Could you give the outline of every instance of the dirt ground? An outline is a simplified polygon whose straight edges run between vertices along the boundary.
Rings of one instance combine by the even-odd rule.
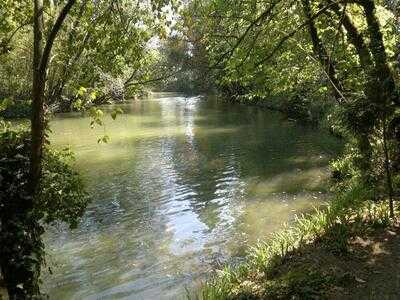
[[[321,299],[400,299],[400,226],[396,225],[386,229],[378,229],[369,233],[361,234],[351,238],[349,245],[350,251],[345,254],[336,254],[320,245],[316,244],[301,250],[301,253],[290,256],[284,265],[288,265],[291,269],[306,266],[318,271],[327,276],[333,275],[340,280],[329,286],[329,288],[320,295],[312,298]]]
[[[352,239],[351,244],[351,248],[354,254],[349,256],[348,261],[344,260],[347,266],[348,271],[353,273],[355,277],[356,285],[351,285],[343,290],[336,291],[335,298],[348,299],[400,299],[400,226],[395,226],[389,229],[378,231],[368,235]]]

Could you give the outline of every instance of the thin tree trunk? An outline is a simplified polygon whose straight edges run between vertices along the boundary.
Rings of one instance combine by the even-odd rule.
[[[393,103],[392,101],[398,105],[400,104],[399,97],[396,96],[395,91],[395,85],[394,78],[387,61],[387,55],[386,53],[382,35],[378,18],[376,16],[376,9],[374,1],[370,0],[361,0],[360,2],[364,9],[366,19],[367,23],[367,28],[369,33],[370,39],[370,46],[371,52],[373,56],[376,68],[375,76],[379,79],[380,91],[380,97],[379,102],[385,105]]]
[[[43,36],[43,0],[34,0],[34,42],[33,65],[32,103],[31,130],[32,141],[31,150],[30,173],[30,191],[33,197],[36,193],[36,191],[39,184],[39,180],[41,176],[42,164],[41,162],[42,158],[42,149],[44,138],[44,131],[45,127],[44,116],[44,99],[45,77],[45,72],[42,72],[41,67],[41,62],[43,54],[43,46],[42,42]]]
[[[344,8],[331,1],[331,9],[337,16],[341,18],[343,27],[345,28],[348,40],[354,46],[359,59],[360,65],[366,77],[366,81],[364,87],[364,92],[370,103],[376,103],[376,100],[379,96],[379,90],[375,76],[373,76],[375,68],[370,51],[369,50],[362,35],[354,24],[349,15],[344,11],[341,10],[346,8]],[[372,176],[369,175],[371,169],[372,151],[371,144],[369,140],[370,128],[362,128],[362,130],[358,132],[356,136],[358,147],[364,156],[358,161],[358,164],[363,173],[364,181],[367,184],[372,184],[374,180]]]
[[[389,151],[387,143],[388,143],[387,122],[386,118],[384,118],[383,123],[383,142],[384,158],[385,160],[384,165],[385,169],[387,186],[388,190],[389,203],[389,207],[390,217],[394,219],[394,211],[393,190],[393,186],[391,168]]]
[[[320,37],[319,37],[317,28],[316,28],[314,19],[312,17],[312,10],[310,0],[302,0],[302,4],[303,10],[305,17],[308,22],[307,25],[309,33],[313,46],[313,50],[314,54],[318,57],[319,61],[327,76],[330,82],[332,89],[333,95],[338,103],[340,103],[344,100],[343,97],[343,87],[337,77],[337,72],[335,67],[326,50]]]
[[[46,78],[46,73],[52,48],[57,35],[61,28],[64,21],[76,0],[69,0],[63,8],[57,18],[49,34],[44,49],[42,45],[43,33],[43,0],[34,0],[34,46],[33,69],[32,100],[31,134],[32,138],[30,169],[30,192],[35,196],[40,182],[42,167],[42,157],[46,123],[44,113],[44,94]]]
[[[4,282],[3,281],[3,276],[2,271],[0,266],[0,300],[9,300],[9,294],[6,286]]]

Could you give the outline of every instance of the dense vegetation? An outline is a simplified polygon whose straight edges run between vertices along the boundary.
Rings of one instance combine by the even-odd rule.
[[[57,35],[48,61],[47,82],[44,96],[49,110],[70,110],[80,87],[96,92],[96,104],[110,100],[121,101],[126,97],[135,96],[143,87],[141,83],[154,79],[151,69],[160,56],[151,48],[155,36],[165,31],[164,26],[168,19],[168,14],[156,10],[163,5],[156,2],[124,1],[73,1],[75,2]],[[1,53],[0,58],[0,94],[2,98],[11,98],[16,101],[21,100],[31,100],[32,60],[33,56],[32,21],[33,6],[31,1],[2,1],[0,8],[2,13],[2,22],[0,36]],[[45,1],[45,18],[43,22],[43,35],[48,36],[63,5],[63,1]]]
[[[163,1],[48,1],[37,0],[33,1],[0,1],[0,118],[30,118],[31,130],[18,128],[0,119],[0,208],[0,273],[4,279],[9,296],[13,299],[26,299],[40,296],[40,272],[44,259],[44,246],[42,240],[45,225],[60,221],[66,222],[72,227],[76,226],[88,202],[81,178],[71,167],[69,151],[58,152],[51,149],[48,138],[49,132],[48,121],[53,111],[87,110],[94,120],[88,126],[102,125],[103,112],[93,106],[109,101],[123,101],[126,96],[133,96],[141,90],[143,82],[151,80],[149,68],[158,57],[149,49],[150,38],[163,31],[169,13],[164,9],[168,3]],[[114,119],[121,112],[117,110],[111,114]],[[108,137],[104,136],[99,141],[107,142]]]
[[[44,246],[41,240],[41,236],[45,229],[45,224],[51,224],[57,221],[67,222],[71,227],[75,227],[88,202],[88,198],[85,193],[82,179],[70,166],[71,155],[70,151],[57,151],[46,148],[44,152],[42,178],[37,198],[32,207],[28,207],[29,193],[28,183],[29,175],[30,135],[28,130],[24,129],[13,130],[7,127],[2,129],[0,136],[0,177],[1,181],[0,198],[0,217],[1,223],[0,240],[1,248],[0,264],[6,284],[10,294],[19,299],[27,298],[31,295],[40,294],[39,281],[31,279],[39,277],[41,265],[45,262],[44,251]]]
[[[40,267],[44,260],[43,244],[41,238],[45,224],[61,221],[76,225],[87,204],[82,182],[66,160],[71,155],[67,152],[55,152],[48,144],[48,121],[53,111],[87,110],[92,118],[91,126],[102,125],[102,112],[96,105],[112,101],[121,101],[141,94],[147,89],[184,92],[190,94],[216,92],[228,101],[264,106],[281,111],[292,119],[320,125],[346,140],[346,149],[342,156],[332,163],[332,188],[337,194],[337,199],[327,211],[299,220],[297,225],[269,243],[255,249],[249,263],[236,270],[228,270],[213,279],[205,288],[204,298],[256,297],[290,297],[298,294],[282,295],[268,276],[283,256],[305,244],[326,237],[342,251],[346,250],[346,239],[341,240],[355,225],[388,224],[395,221],[395,200],[400,194],[400,43],[399,2],[391,0],[310,0],[282,1],[194,0],[183,3],[176,1],[81,1],[5,0],[0,2],[0,118],[18,118],[31,116],[31,129],[16,130],[1,119],[0,150],[0,265],[10,296],[17,299],[29,298],[40,294],[39,283]],[[116,117],[120,111],[113,111],[112,118]],[[106,135],[98,141],[107,142]]]
[[[346,139],[348,145],[346,153],[334,166],[334,177],[339,180],[358,180],[363,184],[374,188],[374,199],[388,198],[391,204],[390,213],[393,217],[392,201],[395,193],[393,183],[394,178],[399,171],[399,146],[400,102],[398,85],[399,75],[399,25],[395,14],[399,8],[397,3],[386,1],[278,1],[256,2],[222,1],[192,2],[184,15],[185,24],[200,37],[197,41],[207,50],[207,58],[217,89],[233,101],[254,102],[274,106],[299,119],[319,122]],[[189,13],[196,10],[196,16]]]

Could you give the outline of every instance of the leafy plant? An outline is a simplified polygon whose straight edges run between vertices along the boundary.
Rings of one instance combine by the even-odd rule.
[[[28,188],[29,168],[30,136],[28,131],[6,128],[0,135],[0,245],[0,266],[3,272],[8,290],[12,297],[21,298],[27,298],[40,294],[39,279],[41,266],[45,261],[44,247],[41,236],[44,232],[44,225],[60,221],[65,222],[72,227],[76,227],[89,201],[84,189],[84,184],[78,173],[71,168],[72,155],[70,151],[58,151],[45,147],[43,177],[40,183],[40,193],[33,207],[28,206],[31,195]]]

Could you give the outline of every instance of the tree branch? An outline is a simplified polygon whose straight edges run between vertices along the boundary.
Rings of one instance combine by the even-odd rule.
[[[150,83],[164,80],[172,77],[178,74],[184,70],[180,69],[176,71],[167,75],[160,77],[143,81],[133,82],[131,82],[125,83],[125,87],[128,87],[137,85],[141,85]]]
[[[262,21],[269,16],[272,11],[278,3],[282,1],[283,0],[279,0],[273,3],[272,3],[270,7],[265,11],[259,15],[256,19],[254,19],[246,29],[244,33],[238,38],[234,46],[222,55],[218,61],[211,66],[211,68],[215,68],[216,67],[220,64],[227,58],[229,59],[233,54],[236,49],[237,49],[244,40],[248,34],[252,29],[257,24]]]
[[[69,0],[59,14],[55,23],[53,26],[46,43],[41,59],[39,69],[40,72],[45,72],[48,64],[50,54],[56,37],[61,28],[63,23],[72,7],[75,4],[76,0]]]
[[[336,1],[338,2],[331,3],[322,8],[316,13],[309,18],[309,19],[300,25],[294,30],[282,38],[279,42],[274,48],[269,55],[268,55],[255,64],[255,68],[261,65],[271,59],[281,48],[286,42],[298,32],[306,26],[312,21],[314,20],[323,14],[335,4],[342,2],[343,1]]]
[[[33,24],[33,20],[29,20],[31,21],[24,23],[19,26],[11,33],[10,37],[9,37],[0,43],[0,47],[4,48],[3,49],[0,54],[4,54],[8,52],[8,46],[12,40],[19,30],[20,30],[24,27],[28,25],[29,25]]]

